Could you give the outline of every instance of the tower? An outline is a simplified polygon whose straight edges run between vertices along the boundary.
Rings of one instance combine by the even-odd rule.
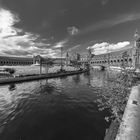
[[[93,56],[92,51],[94,51],[90,49],[92,48],[88,48],[88,58],[87,58],[88,60],[89,66],[92,59]]]
[[[133,55],[133,67],[137,70],[139,71],[140,69],[140,37],[138,33],[138,31],[137,29],[134,35],[134,45],[132,53]]]
[[[67,51],[66,56],[66,65],[67,67],[70,63],[69,54]]]
[[[138,30],[136,29],[134,36],[134,47],[136,47],[136,41],[137,41],[139,37]]]

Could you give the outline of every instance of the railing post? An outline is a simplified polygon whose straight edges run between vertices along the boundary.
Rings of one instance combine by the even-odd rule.
[[[39,60],[40,64],[40,76],[42,73],[42,58],[40,56]]]

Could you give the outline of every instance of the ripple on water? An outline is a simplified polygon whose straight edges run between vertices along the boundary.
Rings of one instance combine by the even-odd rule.
[[[108,111],[99,111],[96,103],[95,102],[98,98],[97,93],[98,95],[103,87],[103,81],[104,73],[96,74],[86,75],[86,74],[70,76],[70,77],[52,79],[48,80],[43,80],[12,85],[2,86],[0,88],[0,140],[45,140],[43,139],[52,140],[60,139],[63,140],[78,140],[76,139],[85,140],[102,140],[105,134],[105,130],[109,124],[104,120],[105,116],[111,115]]]

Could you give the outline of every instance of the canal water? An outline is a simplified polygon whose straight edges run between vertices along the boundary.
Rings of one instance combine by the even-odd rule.
[[[101,94],[104,87],[106,74],[105,72],[93,71],[90,74],[86,73],[83,74],[70,76],[61,78],[28,82],[23,83],[0,86],[0,140],[103,140],[106,130],[109,126],[109,122],[106,121],[105,118],[111,115],[109,111],[110,110],[100,111],[96,102],[98,98],[97,94]]]

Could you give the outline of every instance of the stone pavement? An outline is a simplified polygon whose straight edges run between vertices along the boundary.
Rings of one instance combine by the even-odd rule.
[[[117,140],[140,140],[140,85],[132,87],[131,93],[128,100],[122,120],[121,125],[120,125],[116,139]]]

